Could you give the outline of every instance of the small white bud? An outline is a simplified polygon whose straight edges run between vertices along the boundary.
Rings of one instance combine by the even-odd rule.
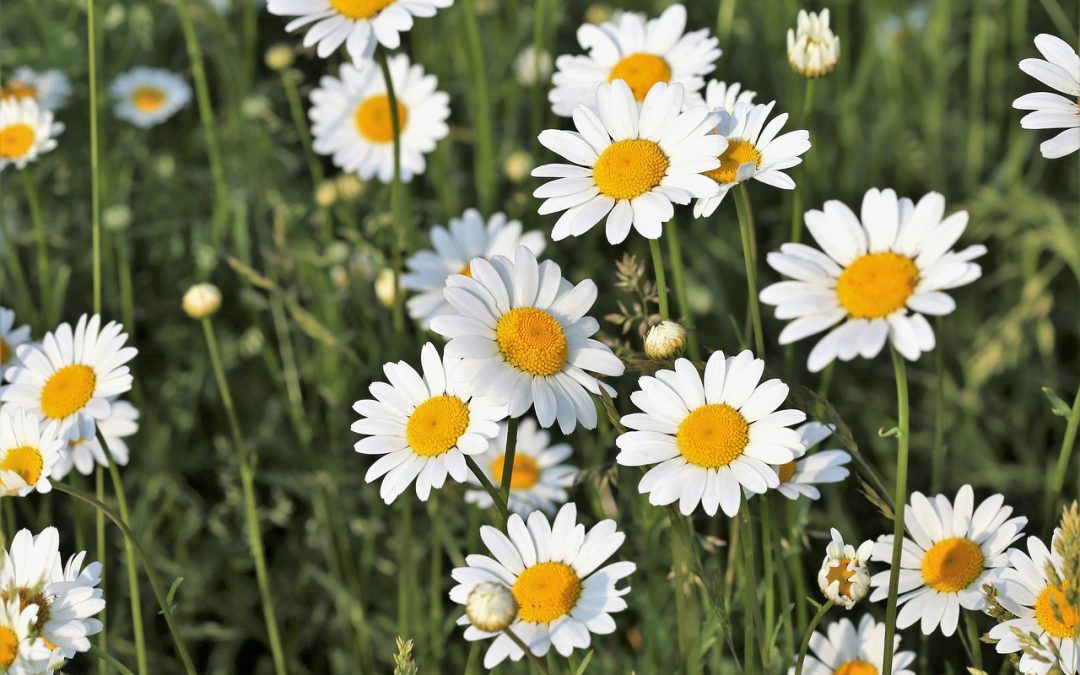
[[[500,583],[494,582],[483,582],[474,587],[467,598],[466,607],[466,614],[472,625],[484,631],[494,633],[499,632],[509,627],[517,617],[518,605],[512,593],[510,588]]]
[[[827,599],[850,610],[855,603],[865,597],[870,587],[870,574],[867,566],[873,547],[873,541],[864,541],[857,550],[851,545],[846,544],[838,531],[831,528],[832,541],[828,544],[825,557],[818,575],[819,588]]]
[[[277,71],[285,70],[293,64],[295,57],[295,52],[291,45],[282,43],[271,46],[266,52],[264,58],[267,66],[271,69]]]
[[[503,168],[504,172],[509,180],[514,183],[520,183],[528,178],[535,164],[534,160],[531,154],[524,150],[516,150],[509,155],[504,162]]]
[[[796,72],[804,76],[814,78],[826,75],[835,68],[839,53],[839,38],[833,34],[829,26],[829,10],[825,9],[818,13],[799,11],[796,30],[788,30],[787,37],[788,55],[789,63]]]
[[[384,268],[377,273],[374,283],[375,294],[378,300],[384,307],[389,308],[394,305],[396,294],[395,284],[398,280],[397,276],[392,269]]]
[[[190,287],[183,297],[182,304],[183,309],[192,319],[203,319],[215,313],[221,305],[222,297],[218,288],[210,283],[199,283]]]
[[[514,69],[517,81],[521,86],[530,87],[536,85],[538,81],[546,82],[552,72],[552,57],[545,49],[538,52],[530,45],[520,52],[514,63]]]
[[[646,336],[644,344],[644,350],[647,357],[659,360],[676,358],[682,354],[686,344],[687,330],[677,322],[665,320],[651,327]]]

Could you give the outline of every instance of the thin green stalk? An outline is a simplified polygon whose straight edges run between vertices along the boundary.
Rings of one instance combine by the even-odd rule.
[[[465,461],[467,465],[494,503],[504,524],[510,515],[508,509],[498,488],[494,486],[472,457],[468,455],[464,455]]]
[[[672,556],[676,614],[677,642],[682,672],[689,673],[696,671],[694,650],[700,618],[694,599],[693,587],[694,583],[691,562],[694,552],[690,550],[691,540],[687,537],[679,537],[678,528],[690,526],[688,519],[684,516],[673,517],[672,528]]]
[[[507,436],[503,459],[503,467],[500,486],[502,501],[508,512],[511,489],[512,475],[514,470],[514,466],[517,446],[518,426],[521,418],[511,418],[508,422]]]
[[[765,545],[772,545],[776,559],[777,583],[780,591],[779,598],[784,643],[782,667],[787,668],[794,652],[795,644],[795,634],[792,613],[792,604],[790,586],[783,545],[783,538],[787,520],[783,517],[785,504],[781,504],[780,515],[771,529],[773,535],[772,540]],[[772,523],[774,515],[771,503],[771,494],[765,494],[763,504],[763,519],[767,519]]]
[[[656,284],[656,291],[658,298],[660,316],[661,320],[668,320],[670,316],[669,314],[667,286],[665,273],[661,251],[658,239],[648,239],[654,268]]]
[[[1068,469],[1078,430],[1080,426],[1080,389],[1078,389],[1069,416],[1057,463],[1051,477],[1049,488],[1047,492],[1047,502],[1044,510],[1047,524],[1054,522],[1052,515],[1054,507],[1061,494]]]
[[[91,646],[89,652],[91,656],[95,656],[99,661],[99,665],[103,672],[107,672],[110,667],[122,675],[135,675],[132,671],[115,657],[97,646]]]
[[[761,532],[762,566],[765,596],[764,609],[764,638],[770,641],[774,633],[776,618],[775,610],[776,606],[775,585],[775,569],[773,556],[771,515],[767,501],[768,494],[761,495]]]
[[[678,232],[678,225],[673,222],[667,229],[668,252],[672,266],[673,278],[676,296],[679,306],[679,314],[688,332],[688,351],[692,359],[696,361],[701,359],[700,347],[689,304],[684,272],[682,255]]]
[[[544,51],[544,22],[546,11],[547,0],[536,0],[534,10],[533,42],[532,46],[534,58],[534,82],[531,93],[532,99],[532,129],[538,130],[544,128],[543,119],[545,102],[544,93],[547,89],[544,85],[541,64],[541,55]],[[534,144],[539,144],[538,140],[534,140]]]
[[[412,604],[411,595],[417,581],[414,574],[414,558],[412,554],[413,541],[412,530],[413,530],[412,505],[411,500],[403,500],[399,503],[402,510],[402,515],[397,527],[397,555],[398,559],[397,582],[397,605],[398,609],[397,626],[398,635],[411,635]]]
[[[983,668],[983,663],[980,636],[973,614],[969,612],[962,612],[965,625],[968,647],[970,651],[969,655],[972,660],[972,665],[977,669],[981,671]]]
[[[29,168],[19,171],[23,182],[37,244],[37,257],[38,279],[40,288],[41,306],[40,310],[47,323],[49,314],[48,310],[51,298],[51,276],[49,267],[48,244],[40,206],[40,201],[36,187],[30,175]]]
[[[95,511],[95,532],[97,561],[101,563],[104,569],[106,565],[106,556],[107,550],[105,528],[105,513],[99,509]],[[104,469],[100,466],[95,466],[95,498],[99,501],[104,502]],[[107,636],[108,624],[105,618],[107,607],[98,615],[102,623],[102,629],[98,636],[98,647],[103,650],[107,650],[108,644]],[[106,585],[103,578],[102,586]]]
[[[945,395],[944,388],[945,382],[944,347],[942,343],[945,334],[942,328],[941,317],[937,317],[935,322],[936,326],[935,334],[939,336],[935,357],[935,395],[934,428],[931,469],[931,494],[940,492],[945,463],[946,447],[944,440],[945,420]]]
[[[463,0],[461,4],[465,20],[465,32],[470,73],[472,77],[471,97],[474,104],[473,111],[475,127],[475,136],[474,159],[477,182],[478,200],[481,212],[488,214],[494,210],[495,204],[497,174],[495,167],[495,153],[491,106],[488,88],[487,66],[482,50],[479,30],[473,0]]]
[[[549,675],[549,670],[545,662],[534,654],[524,642],[509,628],[503,631],[519,648],[523,650],[530,662],[544,675]]]
[[[763,623],[761,607],[757,600],[758,579],[756,555],[756,547],[752,521],[748,501],[743,497],[740,512],[742,520],[742,528],[745,544],[741,547],[745,550],[746,562],[746,573],[748,578],[744,582],[744,601],[747,605],[748,614],[745,629],[749,631],[750,637],[747,642],[756,635],[758,646],[758,656],[761,672],[766,673],[770,672],[768,654],[763,633]],[[753,662],[751,650],[745,656],[748,668]]]
[[[905,361],[896,348],[890,345],[896,381],[898,416],[898,450],[896,484],[894,504],[894,538],[891,559],[884,643],[884,658],[882,672],[892,673],[893,647],[896,623],[898,586],[904,527],[909,446],[909,413],[908,390]]]
[[[94,0],[87,0],[87,39],[88,49],[90,133],[91,173],[92,239],[93,295],[94,312],[100,315],[102,304],[101,265],[100,182],[101,183],[99,141],[97,92],[97,60]]]
[[[790,241],[798,243],[801,239],[801,235],[803,219],[802,208],[806,177],[806,165],[807,159],[803,159],[797,170],[799,177],[798,183],[801,187],[793,191],[791,221]],[[804,97],[800,120],[800,128],[808,130],[810,114],[812,110],[815,78],[804,78],[806,82],[806,87],[804,91]]]
[[[831,600],[820,606],[817,612],[811,621],[805,633],[800,650],[795,669],[795,675],[801,675],[810,640],[817,626],[827,611],[833,607],[834,603]],[[885,654],[891,654],[892,650],[888,649]],[[890,670],[884,670],[881,672],[893,672]],[[886,657],[891,661],[891,656]]]
[[[744,184],[739,184],[735,190],[735,199],[740,227],[745,267],[748,286],[748,300],[750,308],[754,335],[755,355],[759,358],[765,358],[765,346],[758,295],[756,277],[756,247],[753,234],[753,217],[748,192]]]
[[[392,251],[392,262],[395,287],[392,318],[394,331],[398,334],[404,334],[404,302],[400,277],[403,265],[403,252],[406,246],[407,233],[406,229],[407,225],[401,211],[402,202],[401,159],[401,123],[396,96],[385,49],[380,45],[375,54],[380,65],[387,93],[392,126],[394,160],[393,164],[393,181],[391,187],[391,212],[394,225],[395,239]]]
[[[279,73],[289,106],[291,118],[298,135],[314,186],[318,186],[324,178],[322,167],[312,148],[312,140],[298,88],[296,83],[297,71],[286,69]]]

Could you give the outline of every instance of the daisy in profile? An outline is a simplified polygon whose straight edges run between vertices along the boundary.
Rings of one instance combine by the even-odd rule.
[[[44,673],[49,670],[52,653],[45,641],[34,634],[34,627],[43,608],[37,604],[24,604],[17,595],[0,597],[0,667],[5,672],[14,675],[26,675]]]
[[[191,99],[191,89],[185,80],[177,74],[167,70],[144,67],[136,67],[118,76],[110,86],[110,95],[113,100],[113,111],[117,117],[141,128],[148,128],[159,125],[188,105]]]
[[[726,141],[718,155],[719,167],[706,171],[705,175],[718,185],[718,190],[697,200],[694,206],[694,217],[710,217],[729,191],[737,184],[753,179],[781,189],[792,190],[797,185],[784,171],[801,163],[801,156],[811,147],[808,131],[800,130],[779,134],[789,116],[784,112],[765,124],[775,105],[774,101],[766,104],[737,103],[731,111],[722,110],[714,132]]]
[[[617,81],[597,86],[597,109],[580,106],[573,111],[576,132],[546,129],[538,136],[542,145],[568,160],[571,164],[551,164],[537,167],[532,176],[555,179],[539,187],[532,195],[545,200],[537,211],[542,215],[564,212],[553,227],[552,240],[582,235],[606,217],[607,241],[615,245],[625,240],[632,227],[648,239],[658,239],[662,225],[674,216],[673,204],[688,204],[691,199],[712,196],[718,191],[716,184],[701,173],[717,168],[724,145],[723,138],[710,134],[718,118],[701,105],[685,110],[683,85],[655,84],[640,107],[626,82]]]
[[[51,471],[50,477],[54,480],[62,480],[74,467],[81,475],[90,475],[96,466],[109,467],[108,459],[96,434],[98,429],[104,437],[112,455],[118,465],[123,466],[129,462],[129,450],[125,439],[135,434],[139,428],[138,420],[140,412],[130,403],[123,400],[116,400],[112,402],[109,416],[95,424],[85,421],[77,423],[78,438],[67,441]]]
[[[858,548],[846,543],[838,530],[833,527],[830,531],[831,540],[826,549],[826,555],[818,574],[819,587],[824,596],[831,601],[849,610],[870,591],[870,576],[868,563],[875,544],[867,539]]]
[[[76,440],[87,429],[79,424],[92,424],[109,416],[112,398],[131,390],[132,378],[127,364],[137,353],[136,348],[124,346],[128,337],[120,324],[111,321],[102,328],[100,316],[82,315],[73,330],[70,324],[64,322],[53,332],[47,333],[40,346],[23,345],[16,353],[21,364],[7,370],[4,375],[10,384],[0,389],[0,401],[28,411],[60,426],[59,435],[66,440]]]
[[[907,198],[898,199],[895,191],[872,189],[864,195],[860,217],[840,201],[826,201],[823,211],[811,210],[804,215],[807,228],[823,251],[802,244],[788,243],[766,257],[771,268],[793,279],[772,284],[761,291],[760,301],[775,306],[777,319],[793,319],[780,334],[779,342],[786,345],[836,326],[809,352],[808,369],[816,373],[835,359],[874,358],[888,340],[907,359],[913,361],[936,345],[933,330],[923,314],[944,315],[955,310],[955,302],[945,291],[965,285],[980,277],[982,268],[972,261],[987,252],[984,246],[974,245],[960,251],[951,250],[967,227],[968,213],[962,210],[944,218],[945,200],[939,193],[929,193],[914,204]]]
[[[674,370],[660,369],[652,376],[643,376],[630,400],[643,412],[624,415],[622,424],[632,430],[617,437],[617,463],[626,466],[656,465],[643,476],[637,489],[648,494],[651,505],[666,505],[678,501],[680,512],[689,516],[700,503],[708,515],[715,515],[719,506],[730,518],[739,512],[743,488],[758,495],[780,484],[777,467],[793,460],[806,450],[796,430],[788,428],[805,420],[805,413],[791,409],[777,410],[787,397],[789,388],[777,378],[759,384],[765,364],[746,350],[731,358],[719,350],[710,356],[703,377],[689,359],[677,359]]]
[[[510,485],[509,510],[524,516],[536,509],[550,515],[554,513],[557,506],[568,500],[567,488],[573,485],[579,473],[577,467],[561,463],[573,453],[570,445],[565,443],[550,445],[550,435],[539,428],[532,418],[524,418],[517,429],[516,449]],[[507,445],[507,423],[502,423],[498,437],[491,442],[487,452],[476,458],[478,464],[492,483],[497,486],[501,484],[505,462],[505,449]],[[475,489],[466,492],[465,500],[485,509],[494,505],[486,490]],[[478,487],[481,483],[470,474],[469,483]]]
[[[437,224],[430,229],[431,249],[418,251],[406,261],[408,272],[402,276],[402,285],[407,290],[419,292],[406,303],[411,317],[427,329],[433,317],[450,310],[442,294],[447,279],[452,274],[469,275],[469,262],[475,258],[483,258],[490,261],[494,255],[511,256],[518,245],[524,245],[538,257],[543,251],[547,242],[540,231],[524,232],[520,220],[508,220],[504,213],[496,213],[486,221],[477,210],[469,208],[460,218],[451,218],[447,228]]]
[[[49,476],[62,451],[63,442],[57,434],[57,424],[42,422],[36,415],[10,406],[1,406],[0,411],[0,496],[25,496],[34,491],[47,494],[51,489]]]
[[[10,164],[21,170],[40,155],[53,150],[57,145],[56,137],[64,130],[64,124],[53,121],[53,112],[40,108],[33,98],[0,98],[0,172]]]
[[[706,86],[705,105],[714,112],[724,111],[730,114],[734,111],[737,104],[742,103],[752,105],[757,92],[747,89],[743,89],[741,84],[737,82],[727,83],[723,81],[710,80]]]
[[[1013,108],[1034,111],[1021,118],[1021,126],[1026,129],[1066,129],[1039,146],[1045,158],[1059,158],[1077,151],[1080,146],[1080,56],[1074,48],[1062,39],[1048,34],[1039,34],[1034,41],[1036,47],[1045,59],[1030,58],[1022,60],[1019,65],[1022,71],[1066,96],[1048,92],[1031,93],[1017,98],[1013,103]]]
[[[267,0],[267,10],[277,16],[296,17],[285,26],[286,31],[292,32],[310,25],[303,39],[303,47],[315,46],[319,58],[327,58],[343,44],[355,64],[371,59],[378,43],[389,49],[397,49],[401,43],[400,34],[411,29],[414,17],[426,18],[434,16],[438,10],[453,6],[453,0]]]
[[[533,252],[519,245],[512,259],[496,255],[490,262],[479,257],[471,262],[470,275],[451,275],[443,294],[455,313],[434,317],[431,329],[447,338],[446,356],[464,359],[463,376],[472,381],[478,395],[508,403],[510,417],[520,417],[533,407],[541,428],[551,427],[557,420],[563,433],[570,433],[578,423],[590,430],[597,426],[597,411],[589,393],[598,395],[602,386],[613,397],[614,390],[598,381],[592,373],[616,377],[624,373],[624,365],[608,346],[590,337],[600,329],[597,320],[587,314],[597,298],[597,286],[590,279],[574,285],[564,279],[557,264],[548,260],[539,265]]]
[[[339,71],[340,77],[324,76],[311,95],[312,107],[308,113],[312,122],[313,148],[319,154],[331,156],[335,165],[344,170],[354,172],[364,181],[375,177],[387,184],[393,180],[393,124],[388,94],[379,66],[372,60],[357,64],[344,64]],[[406,55],[402,54],[387,59],[396,97],[401,143],[401,177],[406,183],[415,175],[422,174],[426,168],[425,155],[434,149],[437,141],[448,135],[449,95],[437,90],[437,77],[426,74],[420,65],[412,65]]]
[[[425,343],[421,353],[422,375],[405,362],[384,364],[384,372],[389,382],[375,382],[368,388],[374,398],[357,401],[352,407],[362,417],[351,425],[351,431],[367,436],[355,444],[355,450],[361,454],[382,456],[368,469],[365,479],[369,483],[383,477],[379,494],[388,505],[415,481],[417,498],[426,502],[432,488],[441,488],[447,476],[458,482],[465,482],[468,471],[463,455],[479,455],[487,451],[490,440],[499,435],[498,421],[505,417],[505,408],[473,397],[469,380],[460,375],[460,360],[441,356],[432,343]]]
[[[641,102],[656,83],[682,84],[689,104],[700,104],[699,92],[705,84],[703,78],[714,70],[716,61],[721,55],[717,39],[706,29],[685,33],[687,12],[682,4],[669,6],[658,18],[647,20],[640,14],[625,12],[612,21],[601,25],[583,24],[577,31],[578,42],[588,55],[561,55],[556,61],[557,70],[549,96],[554,114],[566,117],[571,116],[580,104],[594,109],[598,105],[597,85],[622,80],[628,85],[636,101]]]
[[[450,600],[465,606],[471,592],[479,584],[497,582],[510,588],[518,606],[517,618],[509,628],[536,656],[544,657],[552,646],[562,656],[567,657],[576,649],[589,649],[592,634],[605,635],[615,632],[616,624],[611,615],[628,607],[622,596],[630,592],[628,587],[617,588],[616,584],[637,569],[633,562],[617,562],[601,566],[622,544],[625,538],[612,519],[603,520],[587,531],[585,526],[576,522],[576,505],[571,502],[561,507],[552,523],[539,511],[532,512],[526,520],[515,513],[509,517],[506,534],[491,526],[481,526],[481,538],[493,556],[474,554],[466,557],[467,566],[453,569],[451,576],[458,583],[450,590]],[[487,632],[472,624],[467,613],[458,620],[458,624],[467,626],[464,636],[468,642],[494,638],[484,657],[483,667],[491,669],[507,658],[518,662],[525,654],[507,634]]]
[[[3,372],[9,365],[13,365],[17,347],[30,339],[30,327],[26,325],[15,327],[15,314],[13,310],[0,306],[0,381],[2,381]]]
[[[975,508],[971,485],[963,485],[952,502],[943,494],[931,500],[918,492],[912,493],[910,503],[905,506],[905,527],[910,537],[904,539],[899,584],[897,628],[903,630],[919,621],[924,634],[929,635],[939,627],[945,636],[951,636],[956,631],[960,609],[982,610],[985,605],[982,585],[993,581],[1008,562],[1006,549],[1021,536],[1027,517],[1009,518],[1013,508],[1003,505],[1004,497],[999,494],[993,495]],[[894,536],[882,535],[875,544],[872,560],[890,564]],[[871,597],[872,602],[887,599],[890,570],[873,575],[870,582],[875,588]]]
[[[1062,532],[1059,528],[1054,534],[1052,552],[1037,537],[1028,537],[1027,550],[1013,549],[1008,550],[1009,566],[1003,570],[997,584],[997,599],[1003,607],[1017,617],[993,627],[988,636],[997,641],[996,651],[1004,655],[1023,651],[1019,664],[1020,671],[1027,674],[1047,675],[1055,665],[1066,675],[1073,675],[1080,672],[1080,614],[1067,601],[1063,587],[1054,583],[1047,575],[1047,566],[1052,565],[1060,580],[1063,574],[1063,557],[1059,549]],[[1037,657],[1015,632],[1025,635],[1035,634],[1041,648]]]
[[[813,655],[808,655],[804,664],[803,675],[879,675],[883,666],[885,634],[885,624],[876,622],[871,615],[867,614],[861,618],[857,629],[849,619],[844,618],[829,625],[824,635],[815,631],[808,644]],[[915,653],[910,651],[898,651],[901,639],[899,635],[894,638],[892,675],[915,675],[914,671],[908,668],[915,660]],[[788,675],[794,675],[795,669],[791,668]]]
[[[829,426],[816,422],[807,422],[796,430],[808,453],[800,458],[784,464],[777,468],[780,482],[776,489],[789,500],[796,500],[803,496],[813,500],[820,499],[820,492],[816,485],[841,482],[849,476],[849,470],[846,466],[852,459],[850,454],[841,449],[822,450],[809,455],[810,449],[819,444],[832,434],[832,430]]]
[[[71,92],[71,85],[66,75],[61,70],[53,69],[40,72],[25,66],[20,66],[4,82],[0,89],[0,99],[12,98],[17,99],[34,99],[42,110],[55,111],[64,106]]]

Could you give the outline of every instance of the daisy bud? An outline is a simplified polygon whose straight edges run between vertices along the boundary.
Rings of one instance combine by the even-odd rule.
[[[384,268],[376,275],[374,286],[376,296],[380,303],[386,308],[390,308],[394,305],[396,293],[395,285],[397,280],[397,276],[392,269]]]
[[[586,22],[597,25],[605,23],[613,18],[614,11],[612,7],[605,3],[598,3],[590,5],[586,10],[585,17]]]
[[[865,541],[857,549],[845,543],[839,532],[834,527],[831,531],[832,540],[827,547],[826,555],[818,575],[818,581],[820,589],[827,599],[849,610],[868,593],[870,586],[870,576],[867,564],[873,549],[873,541]]]
[[[817,78],[828,74],[833,70],[837,62],[839,51],[839,38],[833,34],[829,26],[829,10],[825,9],[819,13],[799,11],[796,30],[788,29],[787,38],[789,63],[796,72],[806,77]]]
[[[220,291],[216,286],[210,283],[199,283],[190,287],[183,297],[182,304],[183,309],[192,319],[202,319],[210,316],[218,310],[221,304],[222,298]]]
[[[332,180],[325,180],[317,186],[315,193],[315,202],[321,208],[327,208],[333,205],[337,200],[339,195],[337,186]]]
[[[472,624],[481,630],[493,633],[499,632],[509,627],[517,617],[518,605],[509,587],[503,584],[495,582],[484,582],[477,585],[468,595],[465,612]]]
[[[121,204],[108,206],[102,213],[102,222],[106,229],[111,232],[121,232],[125,230],[130,226],[132,219],[132,214],[131,210],[127,205]]]
[[[646,336],[644,343],[645,354],[651,359],[659,360],[674,359],[681,355],[685,349],[687,334],[686,329],[677,322],[665,320],[651,327]]]
[[[350,173],[342,173],[335,180],[335,184],[338,196],[343,200],[348,201],[357,201],[363,196],[366,186],[364,182],[354,174]]]
[[[536,86],[538,78],[542,82],[547,80],[551,73],[552,67],[552,56],[545,50],[541,50],[537,53],[531,45],[520,52],[514,63],[514,68],[517,80],[520,85],[527,87]]]
[[[527,179],[535,164],[532,155],[528,152],[524,150],[516,150],[509,155],[505,161],[503,166],[504,172],[509,180],[514,183],[520,183]]]
[[[271,69],[277,71],[285,70],[291,66],[295,57],[295,53],[291,45],[280,43],[272,46],[266,51],[264,59],[267,66]]]

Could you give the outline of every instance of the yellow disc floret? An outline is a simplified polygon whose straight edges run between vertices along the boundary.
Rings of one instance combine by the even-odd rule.
[[[519,576],[512,588],[512,592],[519,606],[518,616],[521,620],[536,623],[549,623],[567,614],[572,610],[581,594],[581,580],[570,566],[560,562],[542,562],[527,568]]]
[[[0,626],[0,665],[6,669],[14,662],[18,653],[19,641],[18,637],[14,631],[10,628],[5,626]]]
[[[869,662],[859,659],[855,659],[844,663],[839,666],[833,671],[834,675],[878,675],[878,671],[876,667]]]
[[[597,160],[593,169],[595,182],[602,193],[617,200],[633,199],[652,190],[659,185],[666,174],[669,164],[668,158],[658,144],[652,141],[641,139],[618,140],[604,150]]]
[[[149,114],[157,111],[163,107],[166,101],[167,95],[161,88],[154,86],[143,86],[135,89],[132,95],[132,103],[140,112]]]
[[[727,148],[718,158],[721,164],[718,168],[705,172],[705,175],[720,184],[736,183],[739,166],[751,162],[757,167],[761,162],[761,154],[754,145],[747,141],[738,139],[729,139]]]
[[[393,123],[388,95],[376,95],[366,99],[357,107],[354,117],[354,122],[359,133],[365,138],[372,142],[379,143],[390,143],[393,139]],[[405,129],[407,118],[407,110],[400,100],[396,104],[400,131]]]
[[[330,4],[338,13],[352,20],[370,19],[389,6],[393,4],[397,0],[331,0]]]
[[[830,584],[835,581],[838,582],[838,594],[845,597],[851,597],[852,583],[856,573],[848,568],[853,559],[845,557],[839,558],[837,566],[829,568],[829,570],[826,574],[826,581]]]
[[[919,279],[919,270],[910,258],[896,253],[884,252],[864,255],[847,266],[839,277],[836,290],[838,300],[852,318],[876,319],[884,317],[903,307],[914,291]]]
[[[727,404],[707,404],[693,410],[680,424],[677,431],[676,439],[680,452],[687,462],[704,468],[719,468],[728,465],[742,454],[748,444],[749,426],[742,414]]]
[[[40,403],[44,416],[54,419],[62,419],[81,410],[92,399],[96,386],[96,375],[93,369],[85,365],[75,364],[60,368],[48,379],[42,390]]]
[[[38,448],[27,446],[20,446],[15,448],[8,450],[0,464],[0,470],[8,471],[16,473],[29,485],[35,485],[40,479],[44,464],[43,458]]]
[[[414,452],[420,456],[431,457],[440,455],[455,447],[459,439],[468,427],[470,416],[468,406],[458,397],[450,395],[439,395],[431,398],[418,405],[409,417],[406,427],[406,439]]]
[[[1061,588],[1048,585],[1038,596],[1035,607],[1035,617],[1040,626],[1047,632],[1057,638],[1066,639],[1077,637],[1080,626],[1080,615],[1076,607],[1069,605],[1065,594]]]
[[[793,460],[778,467],[778,472],[779,478],[782,483],[791,480],[796,470],[796,462]]]
[[[652,54],[640,52],[629,55],[623,58],[613,66],[608,77],[609,82],[619,79],[623,80],[628,84],[637,101],[643,101],[651,87],[659,82],[669,82],[672,74],[671,67],[663,57]]]
[[[36,99],[37,95],[36,89],[32,86],[28,84],[20,82],[9,82],[8,84],[0,88],[0,99],[11,98],[18,100],[27,99]]]
[[[539,465],[533,457],[519,453],[515,455],[510,483],[511,489],[520,490],[530,488],[538,482],[541,472]],[[505,455],[501,455],[491,463],[491,473],[497,479],[501,478],[505,464]]]
[[[11,359],[13,350],[4,338],[0,336],[0,366],[1,366]]]
[[[956,537],[939,541],[926,552],[921,565],[922,575],[926,584],[941,593],[954,593],[968,588],[983,573],[985,559],[981,548],[973,542],[963,537]]]
[[[25,156],[33,145],[36,135],[32,126],[22,123],[14,123],[0,130],[0,156],[9,159],[16,159]]]
[[[547,377],[559,373],[567,362],[569,351],[567,339],[561,324],[548,312],[532,307],[519,307],[510,310],[499,319],[496,328],[496,342],[505,361],[517,369],[534,376]]]

